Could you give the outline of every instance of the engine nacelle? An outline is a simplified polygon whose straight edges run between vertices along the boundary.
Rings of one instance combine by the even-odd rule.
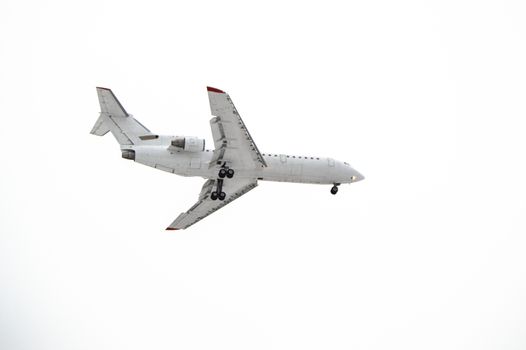
[[[185,151],[192,152],[200,152],[205,150],[205,141],[206,140],[195,137],[177,137],[170,142],[172,146]]]

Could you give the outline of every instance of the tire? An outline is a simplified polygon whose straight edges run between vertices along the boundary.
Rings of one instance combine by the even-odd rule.
[[[235,171],[232,169],[228,169],[226,173],[226,176],[229,178],[233,178]]]
[[[227,171],[226,170],[222,168],[221,170],[220,168],[218,175],[221,178],[223,178],[227,175]]]
[[[331,189],[331,194],[336,195],[338,191],[338,187],[337,186],[333,186]]]
[[[218,196],[219,201],[220,200],[224,200],[226,198],[226,194],[225,192],[221,192]]]
[[[210,196],[211,200],[216,200],[218,197],[217,192],[212,192]]]

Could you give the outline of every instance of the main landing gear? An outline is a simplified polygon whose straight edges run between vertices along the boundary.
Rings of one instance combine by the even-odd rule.
[[[227,168],[222,168],[219,170],[218,177],[222,179],[226,177],[229,178],[233,178],[234,174],[235,173],[233,169]]]
[[[334,185],[331,189],[331,191],[330,189],[331,194],[336,195],[338,191],[338,185],[340,184],[334,184]]]
[[[218,171],[217,187],[216,191],[214,191],[210,194],[210,198],[213,200],[223,200],[227,197],[226,196],[225,192],[222,191],[223,183],[225,177],[229,179],[233,178],[233,177],[235,173],[234,169],[229,168],[224,165],[226,164],[223,164],[222,168]]]
[[[222,179],[218,179],[217,182],[217,189],[211,193],[210,198],[213,200],[218,200],[216,199],[223,200],[226,198],[226,193],[222,191],[223,183],[224,180]]]

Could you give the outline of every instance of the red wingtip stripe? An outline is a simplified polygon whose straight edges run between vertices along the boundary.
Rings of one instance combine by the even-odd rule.
[[[219,89],[212,87],[207,86],[207,91],[212,92],[221,93],[225,93],[225,92]]]
[[[180,230],[178,228],[168,227],[167,226],[166,230]]]

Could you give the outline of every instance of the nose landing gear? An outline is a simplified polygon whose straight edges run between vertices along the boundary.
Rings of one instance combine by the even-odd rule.
[[[331,189],[331,191],[330,189],[331,194],[336,195],[338,191],[338,185],[340,184],[334,184],[334,185]]]

